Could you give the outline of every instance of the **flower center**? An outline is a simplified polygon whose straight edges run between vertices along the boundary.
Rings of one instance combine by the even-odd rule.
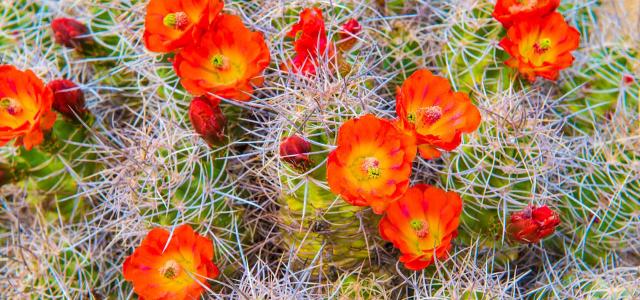
[[[216,54],[218,55],[214,55],[210,60],[210,63],[215,67],[218,69],[223,70],[228,68],[229,63],[227,58],[221,54]]]
[[[409,113],[407,116],[408,121],[413,124],[414,122],[415,124],[416,118],[415,113]]]
[[[413,121],[419,121],[421,125],[427,126],[432,124],[439,120],[442,116],[443,112],[441,108],[438,106],[427,106],[429,107],[419,108],[417,111],[417,120]]]
[[[20,113],[24,110],[23,109],[20,103],[16,100],[12,98],[5,97],[5,98],[0,99],[0,109],[4,109],[5,110],[11,115],[15,115]]]
[[[543,39],[533,45],[535,53],[540,54],[542,54],[546,52],[551,46],[551,40],[547,38]]]
[[[185,12],[179,11],[180,12],[171,13],[167,14],[163,19],[163,23],[165,26],[179,30],[184,30],[189,24],[189,20],[187,15]]]
[[[429,227],[428,223],[423,220],[419,219],[414,219],[410,221],[410,225],[411,227],[416,233],[419,238],[423,238],[427,236],[429,233]]]
[[[363,171],[367,173],[367,177],[370,179],[376,179],[380,177],[381,175],[381,170],[379,166],[379,162],[376,158],[372,157],[368,157],[363,160],[362,166],[361,166]]]
[[[168,260],[161,269],[160,271],[163,276],[168,279],[173,279],[177,277],[179,272],[180,272],[180,266],[177,262],[173,260]]]

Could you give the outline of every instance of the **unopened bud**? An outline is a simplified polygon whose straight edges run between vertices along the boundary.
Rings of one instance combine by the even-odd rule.
[[[281,159],[292,165],[295,168],[302,171],[306,171],[311,166],[312,162],[307,154],[311,151],[311,144],[299,136],[294,134],[282,140],[279,148],[279,152]]]
[[[85,104],[85,99],[83,91],[73,82],[65,79],[52,80],[46,86],[51,89],[54,95],[53,108],[68,118],[75,119],[76,115],[81,118],[86,113]]]
[[[507,231],[511,239],[523,243],[537,243],[542,239],[550,235],[554,232],[556,227],[560,224],[560,220],[558,214],[545,205],[539,207],[530,205],[520,212],[513,213],[510,217],[507,227]]]
[[[624,75],[623,76],[623,80],[622,80],[624,85],[627,86],[633,84],[635,81],[634,77],[632,75],[626,74]]]
[[[82,37],[88,33],[88,28],[83,24],[73,19],[67,18],[57,18],[52,21],[51,26],[53,30],[56,42],[68,48],[74,48],[80,50],[83,48],[83,43],[88,40],[90,40],[88,37]]]
[[[344,24],[343,23],[342,29],[340,33],[340,37],[341,39],[339,44],[339,48],[343,51],[349,50],[356,44],[357,40],[356,36],[362,29],[362,28],[358,21],[354,19],[351,19]]]
[[[219,100],[211,100],[204,97],[197,97],[192,100],[189,110],[189,117],[196,132],[201,135],[204,140],[210,145],[214,145],[224,141],[225,135],[224,133],[226,124],[226,119],[219,106]]]

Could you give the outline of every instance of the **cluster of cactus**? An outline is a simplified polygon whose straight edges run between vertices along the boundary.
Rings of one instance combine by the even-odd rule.
[[[249,188],[255,185],[256,179],[270,186],[262,191],[263,197],[270,200],[267,205],[274,206],[275,214],[269,221],[275,221],[279,234],[276,243],[280,248],[287,265],[295,270],[305,270],[324,281],[336,281],[346,272],[372,272],[384,276],[383,249],[377,233],[378,218],[368,209],[352,206],[330,191],[327,184],[326,165],[327,156],[335,142],[338,129],[342,123],[371,109],[384,109],[385,101],[371,94],[371,89],[377,80],[368,72],[366,63],[374,53],[368,32],[364,31],[358,34],[359,45],[343,54],[335,62],[330,56],[317,65],[317,77],[323,80],[318,81],[300,74],[280,72],[268,78],[264,86],[283,86],[285,93],[269,93],[266,98],[255,101],[258,107],[269,107],[265,113],[257,111],[251,117],[253,125],[246,128],[252,135],[249,140],[259,157],[251,167],[253,175],[245,185]],[[374,13],[374,9],[366,8],[360,13],[352,10],[354,5],[348,5],[322,11],[325,16],[329,40],[339,41],[339,28],[350,19],[359,20]],[[291,5],[286,7],[284,18],[269,16],[278,33],[273,39],[281,42],[283,48],[288,49],[292,41],[283,37],[296,21],[304,6]],[[289,137],[297,137],[290,143],[298,143],[294,147],[305,148],[309,153],[305,161],[287,156],[288,152],[280,149]],[[285,50],[276,59],[276,65],[289,60],[293,55]],[[338,292],[347,294],[359,292],[350,287]],[[333,72],[335,63],[339,65],[340,72]],[[267,224],[267,230],[274,230]]]
[[[460,193],[465,201],[460,234],[465,244],[470,244],[479,238],[485,246],[507,247],[504,232],[509,213],[519,209],[533,201],[542,201],[553,197],[548,191],[547,178],[552,177],[565,159],[560,133],[557,129],[560,121],[550,122],[546,120],[552,112],[544,97],[534,90],[525,89],[515,70],[505,67],[503,62],[507,55],[497,45],[505,30],[491,15],[494,6],[488,1],[478,1],[470,7],[459,1],[446,5],[442,8],[450,12],[440,22],[447,25],[438,35],[442,43],[440,53],[435,59],[440,71],[446,75],[459,90],[468,91],[470,96],[483,112],[483,120],[477,132],[466,137],[466,142],[455,152],[443,158],[443,166],[438,171],[446,187],[454,189]]]
[[[144,67],[136,64],[145,51],[131,29],[145,23],[135,12],[147,3],[126,1],[106,1],[81,6],[62,14],[40,1],[21,1],[2,4],[2,37],[0,44],[2,63],[14,63],[24,68],[31,68],[44,78],[67,77],[77,82],[87,98],[88,114],[75,118],[59,114],[51,131],[45,134],[45,142],[33,149],[7,146],[0,149],[0,170],[3,202],[8,200],[0,228],[3,257],[24,257],[24,262],[13,262],[1,269],[8,281],[0,289],[6,297],[60,298],[122,298],[128,292],[117,267],[148,228],[156,226],[172,226],[183,223],[198,224],[216,238],[217,260],[224,274],[234,274],[243,262],[239,255],[245,241],[245,229],[238,225],[242,217],[242,207],[235,205],[240,198],[227,169],[230,148],[224,144],[213,150],[194,133],[189,121],[183,91],[153,95],[141,90],[141,85],[157,90],[173,90],[175,78],[164,76],[163,62],[150,64],[155,58],[145,56]],[[82,47],[67,48],[55,41],[52,20],[60,17],[72,17],[87,21]],[[160,76],[165,79],[151,87],[148,79]],[[230,108],[226,115],[233,117],[234,109]],[[85,19],[83,12],[93,17]]]
[[[270,100],[270,105],[278,110],[279,114],[256,125],[255,131],[261,135],[257,137],[263,149],[259,176],[268,182],[278,187],[276,199],[278,224],[286,257],[290,257],[292,266],[298,269],[308,268],[327,279],[335,279],[341,272],[359,269],[372,270],[380,262],[375,250],[379,243],[376,236],[377,219],[372,212],[363,208],[351,206],[330,191],[326,183],[326,169],[325,164],[330,147],[334,142],[339,125],[361,111],[359,97],[367,92],[361,85],[369,78],[350,79],[331,76],[324,87],[311,86],[312,82],[307,83],[285,98],[277,97]],[[309,146],[310,154],[305,166],[301,166],[285,156],[280,158],[280,145],[287,137],[298,135]],[[341,81],[346,79],[352,81],[344,88]]]
[[[450,24],[441,34],[443,51],[435,60],[441,72],[447,75],[459,89],[466,90],[484,111],[482,123],[477,133],[469,136],[458,152],[444,158],[444,168],[438,170],[447,186],[459,191],[466,201],[461,226],[461,242],[468,245],[478,242],[485,246],[493,246],[500,254],[496,261],[516,263],[524,253],[511,247],[505,231],[510,213],[529,203],[545,203],[558,209],[562,223],[558,234],[548,242],[550,251],[573,256],[583,264],[594,266],[619,262],[620,258],[637,249],[638,211],[637,143],[630,141],[614,141],[615,137],[634,135],[638,120],[637,52],[620,42],[610,46],[600,46],[596,18],[600,17],[598,6],[584,6],[576,2],[564,3],[561,9],[572,16],[572,20],[585,36],[593,35],[586,43],[595,45],[583,50],[576,63],[563,77],[558,86],[527,88],[514,71],[504,66],[505,54],[497,44],[503,34],[500,24],[491,18],[492,5],[487,1],[479,1],[470,6],[447,6],[456,22],[444,18],[443,23]]]

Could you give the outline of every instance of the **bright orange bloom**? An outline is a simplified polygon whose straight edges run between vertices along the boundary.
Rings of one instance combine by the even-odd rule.
[[[158,228],[151,230],[138,248],[125,261],[123,265],[123,272],[125,280],[132,282],[135,291],[141,299],[177,300],[198,299],[204,290],[204,287],[208,287],[207,279],[211,279],[219,276],[219,271],[212,261],[214,254],[214,248],[211,240],[198,234],[188,225],[181,225],[175,229],[172,236],[168,231]]]
[[[332,58],[335,54],[335,45],[329,42],[327,36],[322,11],[316,7],[304,9],[300,14],[298,23],[294,24],[286,36],[294,39],[294,48],[296,52],[296,56],[289,62],[283,65],[284,69],[296,71],[304,75],[312,75],[316,74],[316,68],[319,64],[318,57],[327,53],[327,58]]]
[[[439,149],[450,151],[456,148],[461,142],[461,133],[469,133],[474,131],[478,128],[481,118],[479,111],[472,103],[466,94],[452,91],[449,82],[444,78],[433,75],[430,71],[422,69],[415,72],[405,81],[397,93],[396,109],[400,126],[415,133],[417,137],[418,150],[423,158],[428,159],[436,158],[441,155]]]
[[[218,99],[214,96],[242,101],[250,100],[254,90],[253,86],[260,86],[265,81],[261,74],[270,63],[270,55],[262,33],[253,32],[246,28],[239,17],[235,16],[222,14],[216,22],[198,43],[193,43],[186,47],[175,56],[174,67],[184,88],[196,96],[206,95],[211,98]]]
[[[580,34],[576,29],[568,25],[558,12],[545,17],[527,19],[518,21],[508,30],[507,35],[500,43],[501,47],[512,56],[505,63],[510,66],[518,69],[529,81],[533,82],[539,76],[551,80],[556,80],[560,70],[569,67],[575,58],[569,53],[579,46]]]
[[[306,55],[317,56],[318,54],[323,52],[327,45],[327,36],[322,13],[320,9],[313,7],[315,8],[305,8],[300,14],[299,20],[287,34],[287,37],[295,39],[294,46],[295,50],[298,55]]]
[[[462,209],[462,199],[454,192],[447,192],[436,187],[423,184],[419,184],[410,188],[401,199],[389,205],[384,216],[379,224],[379,230],[382,238],[393,243],[401,252],[400,262],[404,263],[406,268],[413,270],[419,270],[427,267],[437,258],[445,258],[451,246],[451,240],[457,236],[457,230]]]
[[[15,139],[14,145],[18,146],[23,145],[28,150],[41,143],[44,138],[43,131],[51,129],[56,119],[56,114],[52,111],[53,99],[53,94],[31,70],[21,71],[10,65],[0,65],[0,147]]]
[[[504,27],[508,28],[512,25],[514,21],[521,20],[527,20],[527,19],[545,16],[554,12],[560,4],[560,0],[498,0],[495,6],[495,9],[492,16],[502,23]]]
[[[145,20],[145,26],[144,39],[146,47],[151,51],[158,52],[169,52],[181,48],[197,39],[203,34],[218,15],[222,11],[224,3],[220,0],[150,0],[147,8],[147,12]]]
[[[329,154],[327,165],[327,179],[332,192],[339,195],[350,204],[358,206],[371,206],[375,213],[381,214],[388,205],[403,195],[408,188],[412,165],[416,152],[415,138],[398,129],[389,121],[377,118],[371,114],[345,122],[339,129],[337,141],[337,148]]]

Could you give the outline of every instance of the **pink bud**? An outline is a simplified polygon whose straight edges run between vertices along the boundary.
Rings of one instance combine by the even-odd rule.
[[[223,141],[225,137],[224,132],[226,124],[226,119],[219,106],[219,100],[209,99],[205,97],[197,97],[192,100],[189,110],[189,117],[196,132],[210,145],[214,145]]]
[[[86,113],[85,104],[85,99],[84,94],[80,88],[70,80],[62,79],[50,81],[46,86],[51,89],[54,95],[53,108],[65,116],[74,119],[77,115],[81,117]]]
[[[73,19],[67,18],[57,18],[52,21],[51,26],[53,30],[56,42],[68,48],[81,49],[83,41],[87,38],[80,37],[88,33],[88,28],[83,24]]]
[[[304,171],[308,170],[312,163],[308,155],[309,152],[311,152],[311,144],[299,136],[295,134],[282,140],[279,148],[280,158],[290,164],[297,169]]]
[[[542,239],[550,235],[554,232],[556,227],[560,224],[560,220],[558,214],[545,205],[538,207],[534,205],[530,205],[520,212],[513,213],[510,217],[509,223],[507,227],[507,231],[511,239],[515,240],[521,243],[536,243]]]

